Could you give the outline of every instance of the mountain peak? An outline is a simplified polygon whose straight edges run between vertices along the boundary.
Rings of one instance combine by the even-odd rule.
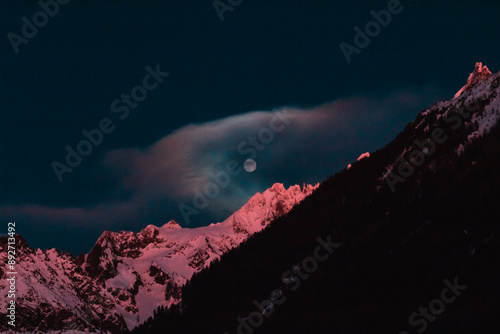
[[[180,229],[182,228],[176,221],[172,219],[167,223],[162,226],[162,229]]]
[[[108,241],[110,241],[110,243],[113,239],[113,232],[106,230],[105,230],[97,240],[96,243],[96,245],[100,245],[98,246],[104,247],[106,246]]]
[[[269,188],[271,191],[276,192],[281,192],[286,191],[286,189],[282,183],[276,183],[270,188]]]
[[[469,76],[466,85],[464,86],[455,94],[454,99],[458,98],[465,90],[474,85],[478,83],[488,79],[492,74],[488,67],[481,62],[476,62],[475,67],[473,71]]]

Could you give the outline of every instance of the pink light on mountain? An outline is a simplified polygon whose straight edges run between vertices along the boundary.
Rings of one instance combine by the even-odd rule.
[[[489,78],[492,74],[488,67],[481,62],[476,62],[474,70],[469,76],[466,85],[464,86],[455,94],[454,99],[458,98],[465,90],[474,85]]]

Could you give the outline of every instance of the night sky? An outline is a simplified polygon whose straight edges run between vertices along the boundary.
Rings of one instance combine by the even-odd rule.
[[[104,229],[138,231],[149,224],[162,225],[173,218],[185,227],[197,227],[223,220],[253,195],[279,181],[285,185],[317,183],[345,167],[361,154],[384,146],[422,109],[440,99],[449,99],[463,86],[476,61],[483,61],[493,72],[500,68],[498,35],[500,4],[490,1],[400,1],[400,13],[392,15],[391,22],[347,63],[339,45],[342,41],[354,45],[355,25],[363,29],[373,18],[369,12],[387,9],[389,1],[358,1],[351,3],[337,1],[245,0],[219,16],[211,0],[182,1],[72,0],[61,7],[33,37],[17,45],[17,54],[8,38],[10,32],[22,37],[23,16],[33,23],[33,15],[42,9],[35,0],[3,1],[0,7],[1,32],[0,53],[0,217],[6,233],[8,221],[17,221],[17,230],[33,247],[56,248],[75,253],[88,252]],[[240,168],[249,156],[258,163],[255,172],[240,171],[204,209],[184,220],[178,205],[193,206],[193,196],[234,160]],[[54,161],[64,165],[68,146],[75,150],[79,142],[86,139],[82,131],[100,127],[107,130],[71,173],[63,173],[61,183],[53,169]],[[263,135],[277,114],[289,116],[265,145],[259,144],[255,157],[250,152],[249,136]],[[142,100],[137,103],[120,101],[132,92]],[[155,71],[169,74],[151,75]]]

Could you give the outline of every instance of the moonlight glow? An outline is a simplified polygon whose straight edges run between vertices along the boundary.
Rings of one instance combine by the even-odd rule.
[[[248,172],[254,172],[256,170],[257,166],[256,161],[252,159],[246,159],[244,163],[244,169]]]

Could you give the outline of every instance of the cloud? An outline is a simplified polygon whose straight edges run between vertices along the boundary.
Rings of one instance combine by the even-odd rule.
[[[111,222],[130,219],[141,206],[145,202],[137,200],[124,202],[108,206],[106,205],[101,205],[91,208],[85,208],[73,207],[63,208],[43,206],[33,204],[19,205],[9,205],[0,207],[0,215],[7,217],[14,217],[18,221],[32,221],[49,225],[68,224],[75,226],[81,226],[93,224],[99,224],[102,226],[110,226]]]
[[[413,92],[400,92],[376,96],[356,96],[339,100],[310,109],[282,108],[271,111],[254,111],[204,123],[187,125],[169,134],[145,149],[129,148],[109,151],[102,162],[101,168],[108,171],[118,180],[117,189],[129,193],[130,197],[122,202],[88,208],[55,208],[30,204],[0,207],[0,215],[53,224],[68,224],[80,225],[96,223],[109,226],[126,222],[139,224],[155,215],[150,212],[168,201],[168,208],[176,207],[180,203],[191,205],[196,188],[201,191],[210,180],[210,172],[216,173],[225,169],[228,162],[234,160],[241,166],[246,158],[253,158],[258,164],[257,170],[252,173],[243,172],[232,178],[230,183],[200,216],[225,213],[235,210],[250,196],[275,182],[290,184],[306,182],[319,182],[356,159],[362,153],[377,149],[391,140],[417,112],[436,98],[436,92],[427,87]],[[180,214],[169,209],[172,216]],[[175,217],[163,217],[167,220]]]

